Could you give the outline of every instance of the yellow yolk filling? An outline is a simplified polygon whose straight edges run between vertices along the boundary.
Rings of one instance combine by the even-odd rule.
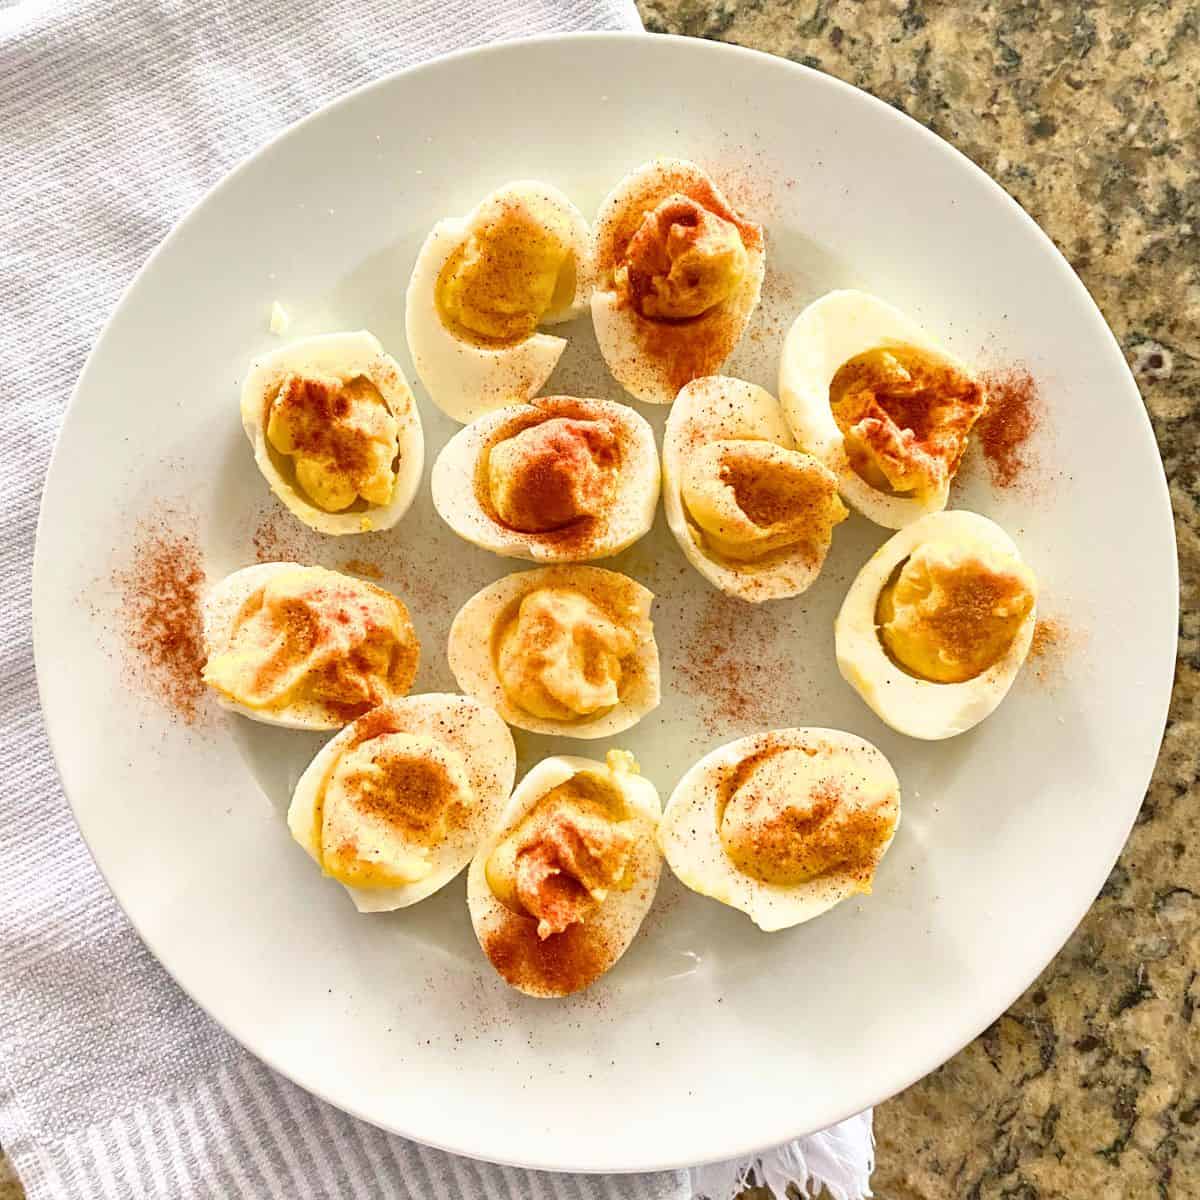
[[[529,338],[547,313],[567,307],[574,295],[576,280],[572,222],[560,206],[532,190],[509,191],[488,201],[480,211],[474,231],[447,261],[438,278],[434,296],[444,324],[467,339],[493,345],[512,345]]]
[[[227,644],[210,655],[203,672],[204,681],[237,703],[258,710],[272,710],[303,702],[363,710],[407,691],[415,673],[418,651],[415,635],[403,604],[384,590],[317,567],[278,573],[246,600],[233,623]]]
[[[674,193],[646,214],[627,245],[623,261],[614,273],[618,289],[628,294],[635,309],[649,319],[682,320],[695,318],[725,302],[738,288],[748,273],[749,260],[738,226],[683,195]]]
[[[791,887],[834,874],[854,877],[859,891],[869,892],[871,878],[881,850],[894,831],[898,815],[898,798],[889,780],[873,778],[861,762],[841,751],[817,753],[797,748],[784,748],[760,753],[737,768],[719,818],[719,834],[726,853],[739,870],[764,883]]]
[[[959,683],[980,675],[1004,656],[1036,601],[1036,582],[1030,569],[1016,558],[983,544],[928,542],[916,549],[880,594],[876,615],[881,640],[892,658],[909,673],[932,682]]]
[[[986,409],[986,396],[978,383],[959,369],[936,356],[913,346],[895,345],[864,352],[840,366],[829,386],[832,414],[843,435],[851,467],[868,484],[880,490],[924,498],[938,491],[957,471],[972,427]]]
[[[624,658],[633,652],[637,643],[634,635],[614,622],[605,610],[585,594],[565,588],[545,587],[528,593],[521,601],[515,619],[502,630],[497,642],[496,666],[500,682],[511,703],[532,715],[547,719],[570,720],[610,709],[619,702]]]
[[[532,533],[554,531],[587,516],[600,516],[612,505],[618,481],[619,441],[607,422],[553,417],[492,445],[487,458],[487,483],[490,500],[498,518],[515,530]]]
[[[764,441],[727,440],[707,443],[685,460],[681,482],[681,496],[691,519],[699,529],[704,542],[716,556],[739,562],[751,562],[786,549],[799,548],[807,561],[815,561],[829,548],[833,527],[849,515],[837,494],[835,477],[811,456]]]
[[[376,387],[362,375],[347,380],[315,374],[289,374],[270,401],[267,413],[266,439],[277,453],[292,460],[297,484],[315,506],[327,512],[341,512],[361,498],[369,504],[386,505],[391,499],[395,481],[394,464],[399,451],[399,424]]]
[[[544,939],[588,918],[614,889],[625,890],[633,884],[629,869],[635,838],[621,791],[601,775],[582,771],[546,793],[520,823],[492,852],[486,865],[486,878],[495,897],[510,910],[538,919],[538,936]]]
[[[367,740],[342,753],[327,779],[315,812],[314,840],[324,872],[344,884],[361,889],[389,888],[418,882],[432,873],[431,851],[443,841],[452,822],[459,819],[474,799],[464,762],[455,751],[432,738],[391,732]]]

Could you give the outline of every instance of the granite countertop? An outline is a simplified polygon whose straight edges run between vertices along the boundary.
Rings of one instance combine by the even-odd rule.
[[[1180,547],[1183,605],[1179,666],[1170,722],[1156,774],[1125,852],[1083,924],[1043,975],[1005,1016],[946,1066],[876,1111],[879,1165],[873,1185],[881,1200],[1042,1200],[1200,1197],[1200,945],[1200,819],[1196,810],[1200,722],[1196,701],[1200,671],[1200,178],[1200,10],[1189,0],[980,0],[972,5],[935,0],[638,0],[647,28],[731,41],[787,56],[861,86],[928,125],[986,169],[1032,214],[1068,257],[1099,304],[1125,350],[1150,412],[1170,480]],[[0,1154],[0,1200],[21,1195]]]
[[[929,126],[995,177],[1055,240],[1098,302],[1127,355],[1150,413],[1170,480],[1180,550],[1183,612],[1178,670],[1169,727],[1154,779],[1126,850],[1084,923],[1034,986],[991,1028],[943,1068],[877,1110],[878,1166],[873,1186],[882,1200],[1109,1200],[1200,1197],[1200,923],[1200,817],[1198,811],[1200,636],[1200,247],[1200,8],[1187,0],[983,0],[970,4],[924,0],[638,0],[648,29],[726,40],[783,55],[863,87]]]

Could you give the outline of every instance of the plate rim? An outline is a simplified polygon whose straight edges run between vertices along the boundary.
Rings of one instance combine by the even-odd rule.
[[[1139,430],[1158,465],[1153,488],[1147,485],[1144,501],[1159,508],[1155,520],[1168,530],[1171,602],[1170,663],[1158,701],[1160,733],[1145,753],[1143,796],[1154,774],[1166,732],[1177,666],[1180,610],[1178,547],[1169,483],[1147,407],[1115,335],[1093,297],[1052,238],[1008,192],[965,153],[907,113],[867,91],[823,71],[765,51],[708,39],[640,31],[586,31],[513,38],[460,49],[390,72],[350,89],[280,130],[228,170],[173,225],[126,284],[98,332],[61,415],[39,499],[32,572],[31,623],[38,701],[56,772],[80,836],[109,891],[130,924],[175,984],[245,1052],[299,1087],[343,1112],[397,1135],[451,1154],[531,1170],[613,1175],[675,1170],[733,1158],[752,1157],[766,1147],[818,1131],[807,1129],[772,1129],[767,1138],[695,1158],[648,1159],[628,1166],[602,1162],[567,1163],[533,1154],[482,1158],[479,1153],[452,1140],[431,1139],[385,1123],[301,1079],[286,1066],[255,1050],[177,978],[127,907],[93,850],[75,802],[63,778],[60,749],[70,741],[67,731],[57,728],[45,704],[44,664],[52,657],[44,622],[45,594],[50,587],[43,526],[46,498],[62,469],[59,458],[64,433],[109,336],[113,323],[144,276],[205,207],[273,147],[300,134],[311,123],[373,91],[391,87],[396,80],[439,70],[447,62],[520,54],[528,48],[577,43],[639,44],[651,40],[687,48],[686,53],[714,57],[739,56],[785,72],[808,76],[810,83],[841,92],[885,121],[895,119],[910,125],[940,154],[960,160],[958,167],[1008,204],[1049,257],[1124,370],[1116,372],[1140,413]],[[831,1118],[826,1128],[894,1097],[949,1061],[1007,1011],[1061,951],[1095,901],[1126,844],[1141,807],[1131,805],[1128,823],[1123,823],[1099,870],[1092,871],[1066,927],[1055,932],[1052,949],[1032,974],[1003,996],[1003,1004],[965,1039],[900,1082],[869,1088],[869,1100]]]

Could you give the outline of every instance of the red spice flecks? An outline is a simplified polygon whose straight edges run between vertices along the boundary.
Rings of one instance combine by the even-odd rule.
[[[552,997],[567,996],[588,987],[616,960],[618,949],[602,923],[572,924],[562,932],[543,938],[538,937],[538,923],[531,918],[504,910],[481,929],[481,945],[496,971],[512,986],[531,994]]]
[[[252,536],[252,544],[257,562],[289,562],[310,563],[316,560],[316,554],[319,544],[319,537],[304,526],[288,511],[273,504],[261,514]]]
[[[700,718],[709,737],[746,732],[787,722],[786,716],[805,706],[795,655],[784,653],[781,621],[768,606],[754,606],[717,592],[703,598],[693,623],[681,639],[681,655],[676,667],[676,683],[680,690],[700,701]]]
[[[1056,685],[1062,682],[1068,657],[1079,640],[1079,635],[1061,619],[1054,617],[1043,617],[1037,620],[1028,656],[1029,668],[1036,679],[1045,684]]]
[[[380,562],[386,586],[400,596],[428,621],[446,622],[447,629],[454,610],[450,608],[451,598],[445,585],[453,575],[446,569],[444,560],[426,561],[412,551],[412,547],[405,545],[393,548],[392,552],[382,557]]]
[[[287,510],[273,504],[263,511],[251,536],[253,553],[258,562],[288,561],[309,565],[319,565],[381,582],[386,589],[400,597],[411,610],[425,617],[445,611],[451,599],[443,586],[445,578],[444,564],[435,557],[415,555],[412,545],[385,532],[370,533],[354,540],[361,551],[349,559],[334,553],[342,548],[333,539],[325,538],[304,526]]]
[[[382,580],[384,576],[383,568],[377,563],[366,559],[351,558],[344,561],[341,565],[340,570],[377,581]]]
[[[769,318],[768,326],[782,338],[800,310],[799,293],[795,278],[776,264],[773,259],[768,258],[766,262],[758,312]]]
[[[779,181],[777,175],[761,157],[752,164],[747,160],[733,165],[726,163],[715,163],[710,166],[709,173],[731,206],[740,214],[760,224],[778,217],[780,207],[776,194]]]
[[[988,467],[993,485],[999,488],[1012,488],[1022,482],[1034,462],[1028,443],[1041,424],[1044,414],[1044,408],[1036,380],[1027,369],[1013,367],[987,372],[982,378],[988,397],[988,408],[976,426],[975,434]]]
[[[201,676],[206,656],[201,613],[205,576],[199,545],[193,535],[170,532],[166,527],[140,527],[128,565],[113,572],[113,581],[120,595],[120,620],[127,653],[126,671],[135,685],[189,725],[195,723],[200,715],[205,688]]]

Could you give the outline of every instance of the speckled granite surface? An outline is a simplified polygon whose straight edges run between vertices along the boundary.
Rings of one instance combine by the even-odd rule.
[[[937,0],[639,0],[648,28],[731,41],[788,56],[865,88],[930,126],[998,179],[1053,237],[1089,287],[1125,350],[1149,408],[1171,482],[1181,556],[1184,617],[1172,718],[1154,781],[1122,860],[1084,923],[1048,970],[1007,1015],[941,1070],[876,1111],[879,1160],[874,1189],[885,1200],[1110,1200],[1200,1197],[1200,830],[1197,778],[1200,749],[1200,478],[1200,7],[1190,0],[1003,0],[956,3]]]
[[[1083,277],[1124,347],[1150,409],[1171,482],[1180,542],[1184,617],[1172,718],[1156,776],[1127,849],[1088,918],[1044,975],[1007,1015],[944,1068],[876,1111],[880,1158],[874,1186],[882,1200],[1113,1200],[1200,1197],[1200,919],[1200,819],[1196,810],[1200,725],[1200,478],[1200,8],[1190,0],[1006,0],[953,3],[943,0],[638,0],[649,29],[731,40],[791,57],[867,89],[932,127],[995,176],[1053,237]],[[0,1200],[21,1195],[0,1154]]]

